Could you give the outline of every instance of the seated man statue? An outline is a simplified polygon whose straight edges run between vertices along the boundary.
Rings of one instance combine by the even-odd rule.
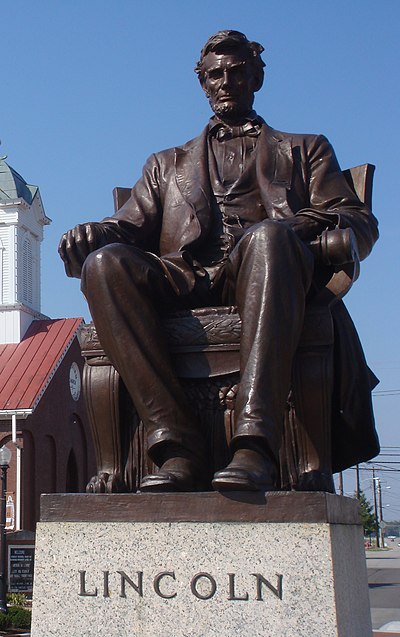
[[[281,443],[284,412],[290,386],[292,365],[302,328],[306,303],[329,279],[330,269],[317,261],[308,245],[327,229],[352,228],[361,259],[367,256],[378,236],[376,221],[369,209],[361,203],[345,180],[330,145],[324,136],[283,133],[272,129],[253,109],[254,95],[263,85],[262,46],[234,30],[220,31],[206,42],[195,70],[214,114],[200,136],[184,145],[151,155],[146,164],[141,178],[132,189],[130,198],[113,217],[76,226],[62,237],[59,250],[69,276],[79,277],[103,349],[121,376],[145,428],[149,455],[160,470],[143,478],[140,491],[186,491],[202,489],[205,443],[182,387],[173,369],[159,318],[169,311],[236,304],[242,325],[240,348],[240,387],[236,398],[234,435],[231,442],[232,461],[213,475],[212,486],[216,491],[276,490],[278,457]],[[316,476],[311,488],[333,491],[332,476]],[[369,439],[372,443],[371,456],[377,448],[371,415]]]

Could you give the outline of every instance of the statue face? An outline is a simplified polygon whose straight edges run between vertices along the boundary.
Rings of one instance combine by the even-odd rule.
[[[254,73],[252,63],[237,54],[218,54],[211,52],[206,55],[204,62],[204,79],[203,89],[208,97],[212,109],[217,116],[230,122],[235,122],[246,116],[253,106],[254,96],[258,83]]]

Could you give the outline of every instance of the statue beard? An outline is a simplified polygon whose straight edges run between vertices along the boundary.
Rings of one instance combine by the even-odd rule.
[[[222,102],[224,103],[211,104],[212,109],[216,116],[223,120],[225,119],[229,121],[237,121],[246,116],[250,112],[251,108],[243,109],[238,108],[237,104],[230,102]]]

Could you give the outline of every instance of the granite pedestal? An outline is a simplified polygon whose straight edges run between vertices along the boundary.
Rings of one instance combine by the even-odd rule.
[[[178,494],[62,495],[42,495],[42,512],[37,531],[32,637],[371,637],[371,625],[362,530],[356,500],[322,493],[232,494],[228,497],[215,493]]]

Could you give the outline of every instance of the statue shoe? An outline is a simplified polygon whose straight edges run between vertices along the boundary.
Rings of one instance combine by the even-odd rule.
[[[316,470],[301,473],[297,482],[294,486],[294,490],[299,491],[322,492],[335,493],[335,489],[333,477],[331,473],[326,473]]]
[[[231,462],[226,468],[216,472],[212,484],[213,488],[217,491],[272,491],[276,490],[277,470],[275,465],[272,460],[261,453],[252,449],[239,449],[235,453]]]
[[[196,479],[197,471],[194,462],[190,459],[182,457],[175,457],[167,459],[160,468],[158,473],[145,476],[142,480],[139,487],[139,492],[165,492],[188,491],[196,491]]]

